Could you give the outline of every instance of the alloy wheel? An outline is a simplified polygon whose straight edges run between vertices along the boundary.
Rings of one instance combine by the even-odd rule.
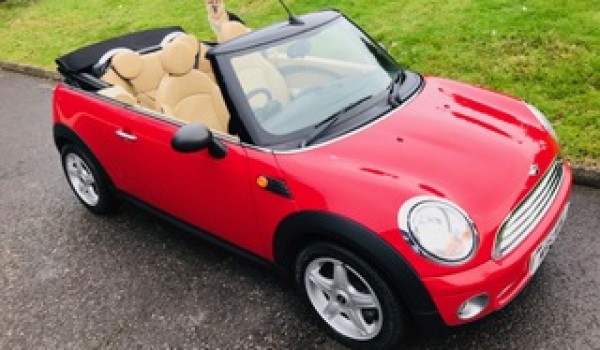
[[[378,298],[371,287],[361,275],[349,266],[341,261],[334,258],[327,257],[314,259],[307,267],[304,274],[304,283],[308,297],[318,314],[337,332],[352,339],[361,341],[373,339],[379,334],[383,323],[382,309]]]

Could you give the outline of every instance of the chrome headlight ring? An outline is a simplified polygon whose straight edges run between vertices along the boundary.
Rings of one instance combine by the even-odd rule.
[[[475,225],[464,210],[448,200],[432,196],[417,196],[405,202],[401,207],[398,213],[398,226],[404,238],[417,253],[439,264],[446,265],[460,265],[469,261],[474,255],[479,244],[478,234]]]

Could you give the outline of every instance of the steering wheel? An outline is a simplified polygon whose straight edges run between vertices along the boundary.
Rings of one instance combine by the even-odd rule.
[[[281,111],[282,107],[281,103],[273,98],[272,94],[268,89],[264,88],[258,88],[253,90],[246,94],[246,97],[249,101],[257,96],[264,95],[267,101],[261,106],[252,108],[257,119],[259,119],[264,122],[266,120],[270,119],[274,115]]]
[[[266,105],[271,101],[273,100],[273,97],[271,93],[268,89],[264,88],[257,88],[247,93],[246,96],[247,100],[249,101],[257,96],[262,95],[266,96],[266,101],[265,105]]]

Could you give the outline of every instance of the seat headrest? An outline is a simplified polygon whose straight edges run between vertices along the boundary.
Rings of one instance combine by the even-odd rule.
[[[180,31],[174,31],[176,32],[172,32],[166,35],[161,42],[160,45],[162,47],[168,43],[173,41],[176,38],[182,35],[184,35],[187,33]]]
[[[219,42],[223,42],[231,40],[249,32],[251,30],[239,22],[235,21],[229,21],[222,23],[220,33],[218,39]]]
[[[176,43],[182,43],[186,45],[195,53],[199,52],[199,48],[200,44],[196,37],[190,34],[183,34],[178,36],[171,42]]]
[[[139,53],[130,50],[128,51],[123,51],[119,52],[113,56],[111,63],[114,70],[123,78],[128,79],[132,79],[140,75],[143,69],[143,61]]]
[[[189,72],[194,68],[196,52],[192,51],[189,46],[181,42],[173,42],[164,46],[160,58],[166,72],[173,75],[183,75]]]

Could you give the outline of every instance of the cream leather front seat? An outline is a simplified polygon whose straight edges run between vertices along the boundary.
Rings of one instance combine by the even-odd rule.
[[[194,68],[195,58],[196,53],[187,45],[181,42],[173,42],[165,45],[161,54],[161,60],[164,68],[168,75],[161,81],[156,94],[158,105],[164,113],[186,123],[202,123],[212,130],[226,134],[228,131],[229,115],[218,87],[206,74]]]
[[[211,80],[215,81],[215,77],[212,68],[211,64],[207,58],[206,59],[206,54],[209,49],[207,45],[199,42],[196,37],[190,34],[181,33],[181,34],[175,37],[171,42],[176,43],[183,43],[189,47],[192,51],[197,53],[196,60],[195,68],[199,70],[208,75]],[[163,46],[168,44],[164,43]]]

